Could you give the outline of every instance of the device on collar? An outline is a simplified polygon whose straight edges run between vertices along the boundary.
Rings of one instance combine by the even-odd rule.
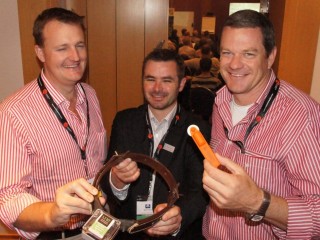
[[[147,229],[151,227],[161,220],[161,218],[174,204],[179,197],[178,184],[172,174],[163,164],[156,160],[146,155],[135,153],[128,152],[118,155],[114,155],[100,170],[97,174],[93,182],[93,186],[100,190],[99,184],[104,175],[110,171],[112,167],[118,164],[127,158],[131,158],[132,160],[150,167],[158,173],[165,181],[169,188],[169,192],[167,202],[167,206],[159,212],[148,217],[140,220],[121,219],[117,219],[110,215],[109,213],[101,212],[103,208],[99,200],[99,196],[95,196],[93,205],[93,209],[99,214],[94,213],[90,219],[86,223],[83,228],[83,233],[87,236],[98,235],[96,234],[91,234],[90,227],[95,224],[95,221],[100,223],[99,218],[107,219],[108,217],[108,226],[105,227],[104,236],[100,238],[90,238],[86,237],[85,239],[94,239],[92,240],[101,239],[108,240],[113,238],[119,230],[128,232],[131,234]],[[109,224],[111,222],[115,223],[112,227]],[[107,233],[112,229],[112,232]]]

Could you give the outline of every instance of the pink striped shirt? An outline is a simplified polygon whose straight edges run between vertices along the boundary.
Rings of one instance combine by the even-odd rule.
[[[14,229],[13,224],[21,212],[29,205],[41,201],[49,202],[54,200],[56,189],[69,182],[82,177],[88,179],[93,178],[102,165],[106,155],[106,133],[102,121],[99,103],[94,90],[89,85],[82,83],[86,96],[79,85],[76,86],[78,95],[76,108],[81,118],[81,122],[72,111],[68,110],[69,102],[57,91],[53,87],[42,73],[43,81],[55,102],[60,108],[75,134],[80,146],[84,146],[87,134],[87,108],[85,96],[88,100],[90,120],[90,127],[86,151],[89,176],[86,176],[84,165],[78,146],[50,108],[42,95],[36,80],[28,84],[22,89],[4,101],[0,106],[0,208],[0,219],[8,226]],[[79,216],[72,219],[65,227],[72,229],[83,225],[83,217]],[[28,239],[34,239],[39,233],[25,232],[19,229],[15,229],[22,236]]]
[[[270,239],[310,239],[315,236],[320,236],[320,110],[320,105],[305,94],[299,91],[285,81],[281,81],[279,92],[267,113],[265,117],[252,131],[248,137],[245,144],[246,153],[242,154],[238,146],[226,138],[223,125],[227,127],[230,139],[243,141],[246,130],[251,122],[257,114],[276,77],[272,74],[267,87],[253,106],[249,108],[247,116],[233,127],[232,124],[230,108],[231,95],[225,87],[218,93],[214,107],[212,137],[210,144],[213,149],[222,155],[230,158],[245,169],[258,186],[267,190],[272,194],[283,197],[287,201],[289,209],[287,231],[282,230],[264,221],[259,224],[255,224],[245,221],[244,213],[234,212],[219,209],[211,202],[204,216],[203,227],[203,234],[208,239],[241,239],[245,240]]]

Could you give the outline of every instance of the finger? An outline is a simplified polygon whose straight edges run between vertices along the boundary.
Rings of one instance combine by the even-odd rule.
[[[218,182],[222,183],[226,182],[224,180],[229,177],[230,174],[223,171],[218,168],[212,166],[209,161],[205,159],[204,162],[204,175],[202,176],[205,176],[207,180],[207,184],[210,185],[210,181],[211,183],[214,179],[214,183]]]
[[[112,173],[119,179],[123,182],[126,183],[130,183],[136,180],[140,175],[140,169],[136,168],[138,169],[130,170],[128,171],[123,169],[123,170],[120,171],[116,169],[112,169]]]
[[[222,165],[226,167],[231,173],[236,174],[242,174],[244,170],[243,169],[243,168],[230,159],[222,156],[218,154],[216,154],[218,159]]]
[[[121,162],[117,165],[114,167],[116,168],[120,170],[120,169],[127,168],[130,163],[135,163],[131,158],[127,158]]]
[[[159,204],[155,207],[154,212],[155,213],[157,213],[164,209],[167,205],[167,203],[162,203],[160,204]]]
[[[106,198],[102,196],[100,196],[99,199],[101,205],[104,206],[106,203]]]
[[[234,163],[233,164],[231,160],[228,161],[231,161],[227,164],[232,164],[234,169],[237,168],[237,173],[227,172],[224,170],[219,169],[221,168],[216,168],[212,166],[211,165],[207,160],[204,160],[204,172],[211,178],[207,178],[206,184],[209,186],[213,187],[212,185],[217,183],[218,182],[223,185],[219,185],[219,187],[223,187],[224,186],[226,187],[235,180],[234,179],[235,174],[241,174],[241,176],[244,172],[240,166]],[[220,163],[225,167],[222,163],[223,161]],[[214,179],[217,182],[213,182]],[[226,158],[224,158],[225,161],[225,159],[229,160]],[[229,171],[228,167],[227,170],[228,171]]]
[[[181,212],[179,207],[178,206],[174,206],[168,210],[162,217],[162,218],[163,221],[167,221],[171,219],[172,218],[176,217],[181,214],[179,213]]]
[[[223,192],[227,191],[227,185],[224,184],[209,175],[206,170],[205,170],[203,174],[202,182],[203,184],[203,189],[207,192],[211,199],[220,199],[223,194]],[[211,165],[210,163],[207,164]]]
[[[77,214],[87,214],[87,215],[91,214],[92,210],[92,206],[89,202],[85,201],[77,196],[78,195],[63,195],[59,194],[61,195],[57,195],[56,204],[60,210],[61,211],[68,215]]]
[[[84,179],[82,178],[71,183],[71,187],[74,193],[75,194],[80,198],[87,202],[91,203],[94,199],[94,195],[97,195],[99,191]]]
[[[151,235],[166,235],[170,234],[178,229],[181,224],[182,217],[180,214],[173,217],[172,217],[165,221],[162,220],[160,221],[151,228],[147,230],[148,234]]]

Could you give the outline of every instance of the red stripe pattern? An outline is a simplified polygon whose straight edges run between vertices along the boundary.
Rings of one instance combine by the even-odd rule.
[[[82,83],[86,95],[82,92],[81,86],[77,86],[78,99],[76,107],[81,119],[68,110],[69,102],[58,92],[53,88],[43,74],[42,75],[45,85],[75,133],[80,146],[84,146],[88,134],[87,123],[87,106],[84,97],[88,99],[90,119],[90,125],[87,149],[86,148],[88,171],[89,177],[85,174],[84,162],[81,158],[80,150],[74,140],[59,121],[45,100],[35,80],[3,102],[0,107],[0,218],[7,226],[12,227],[18,216],[28,205],[41,201],[53,201],[56,189],[69,182],[79,178],[93,178],[96,172],[101,168],[106,157],[106,133],[102,121],[99,103],[94,90],[89,85]],[[72,229],[83,225],[83,216],[73,217],[66,227]],[[39,233],[29,233],[16,229],[20,235],[28,239],[34,239]]]
[[[211,202],[205,214],[203,224],[203,233],[206,239],[250,240],[265,239],[309,239],[320,236],[320,115],[320,105],[303,93],[284,81],[281,81],[278,94],[266,115],[250,134],[245,144],[246,153],[242,155],[238,146],[227,139],[223,127],[226,126],[229,132],[229,138],[234,141],[238,140],[243,141],[246,130],[257,114],[275,78],[273,73],[267,87],[262,95],[248,111],[248,115],[236,125],[232,126],[230,107],[231,96],[225,87],[218,94],[214,108],[212,136],[210,144],[213,149],[220,154],[230,158],[243,167],[259,187],[263,188],[275,195],[285,198],[288,203],[289,211],[287,231],[282,230],[264,221],[260,224],[254,224],[245,221],[244,214],[219,209]]]

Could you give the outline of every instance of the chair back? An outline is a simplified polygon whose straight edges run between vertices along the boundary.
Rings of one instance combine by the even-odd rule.
[[[209,89],[204,87],[198,86],[200,87],[195,87],[190,89],[190,101],[191,111],[196,114],[202,117],[203,119],[208,121],[210,118],[212,113],[214,101],[215,99],[215,93]]]

